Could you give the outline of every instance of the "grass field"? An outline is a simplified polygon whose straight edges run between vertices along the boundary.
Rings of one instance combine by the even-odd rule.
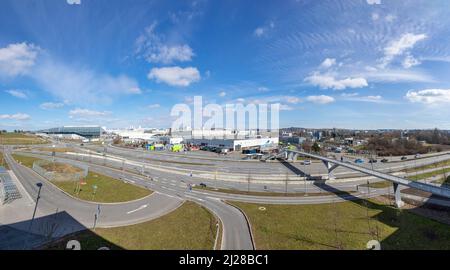
[[[32,168],[34,162],[42,159],[37,158],[20,155],[16,154],[12,154],[13,158],[18,162],[27,167]]]
[[[216,232],[216,218],[204,208],[192,202],[185,202],[182,206],[173,212],[154,220],[134,225],[114,228],[100,229],[96,229],[95,232],[88,230],[66,238],[50,245],[45,249],[64,249],[67,241],[72,239],[80,241],[82,249],[90,250],[105,246],[114,249],[149,250],[166,250],[170,249],[185,250],[204,250],[213,249]]]
[[[429,169],[438,169],[442,167],[449,166],[450,164],[450,160],[447,160],[443,161],[432,164],[422,166],[409,169],[402,170],[405,171],[412,172],[424,170]]]
[[[448,176],[450,172],[450,168],[446,168],[442,169],[439,169],[435,171],[419,174],[411,176],[408,177],[409,180],[413,180],[415,181],[425,179],[433,176],[442,175],[445,173]]]
[[[125,202],[141,198],[151,194],[153,191],[130,184],[126,183],[119,180],[103,175],[92,172],[89,172],[85,179],[86,185],[82,185],[79,193],[76,192],[77,182],[67,181],[57,181],[52,182],[61,189],[75,197],[85,200],[105,203],[120,202]],[[98,186],[95,195],[93,185]]]
[[[75,150],[71,148],[55,148],[49,147],[47,148],[38,148],[36,149],[40,151],[53,152],[58,152],[62,153],[67,152],[72,152]]]
[[[372,188],[386,188],[392,186],[392,183],[388,181],[380,181],[378,182],[374,182],[367,184],[363,184],[359,186],[364,187],[370,186],[368,187]]]
[[[8,145],[23,145],[38,144],[42,144],[47,142],[45,140],[33,135],[26,134],[20,133],[0,133],[0,146],[1,144]]]
[[[71,195],[84,200],[90,201],[110,203],[115,202],[123,202],[138,199],[150,195],[153,191],[130,184],[124,182],[110,177],[92,172],[89,172],[85,179],[86,185],[82,185],[79,193],[76,194],[77,182],[69,181],[52,181],[52,183]],[[15,160],[32,169],[32,163],[41,159],[13,154]],[[81,170],[65,164],[54,163],[56,171],[73,172]],[[98,187],[94,196],[93,187],[95,185]],[[47,169],[53,170],[53,166],[49,165]]]
[[[287,193],[279,192],[264,192],[252,191],[248,192],[243,190],[228,189],[224,189],[208,187],[207,187],[196,186],[192,188],[195,190],[203,190],[212,191],[231,194],[238,194],[256,196],[305,196],[304,192]],[[312,196],[336,195],[342,194],[353,193],[353,191],[348,192],[346,191],[338,191],[333,193],[329,192],[322,192],[308,193],[305,195]]]
[[[304,250],[317,249],[365,249],[368,241],[374,239],[380,241],[382,249],[450,249],[450,226],[412,213],[407,210],[398,210],[392,207],[382,205],[375,202],[367,202],[367,208],[361,200],[357,202],[344,202],[332,204],[308,205],[265,205],[235,202],[231,202],[242,209],[249,217],[255,239],[257,249],[300,249]],[[265,211],[261,211],[258,207],[265,207]]]

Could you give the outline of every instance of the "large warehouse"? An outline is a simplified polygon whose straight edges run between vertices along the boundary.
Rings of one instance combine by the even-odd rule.
[[[37,131],[37,133],[42,133],[50,135],[62,135],[63,137],[72,136],[74,135],[89,139],[98,138],[99,138],[104,131],[102,127],[98,126],[62,126],[64,127],[59,127],[53,128]]]

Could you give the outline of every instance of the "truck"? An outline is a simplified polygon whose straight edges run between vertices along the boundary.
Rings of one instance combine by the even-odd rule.
[[[181,144],[176,144],[174,145],[173,145],[171,149],[173,153],[174,152],[179,152],[183,150],[184,146]]]

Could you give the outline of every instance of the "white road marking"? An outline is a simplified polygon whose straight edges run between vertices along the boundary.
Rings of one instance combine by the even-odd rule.
[[[184,196],[192,199],[198,200],[203,202],[205,200],[198,198],[187,195]]]
[[[143,205],[138,208],[127,212],[127,214],[130,214],[143,209],[147,207],[149,205],[146,204],[144,205]]]

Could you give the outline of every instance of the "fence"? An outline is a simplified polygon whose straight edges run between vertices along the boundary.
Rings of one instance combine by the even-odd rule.
[[[88,166],[84,166],[80,165],[75,166],[71,164],[71,166],[84,170],[81,172],[72,172],[74,173],[66,172],[62,172],[50,171],[43,168],[42,166],[46,165],[53,164],[52,162],[44,160],[34,161],[32,168],[34,171],[43,177],[51,181],[78,181],[82,178],[85,178],[87,175],[89,170]]]

